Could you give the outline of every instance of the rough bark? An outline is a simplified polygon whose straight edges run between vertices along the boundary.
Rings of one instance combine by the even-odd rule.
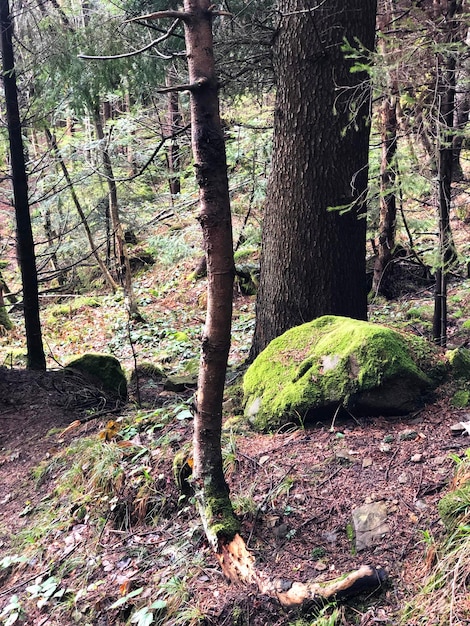
[[[250,357],[254,358],[271,340],[289,328],[325,314],[338,314],[365,320],[367,313],[365,250],[366,234],[365,205],[367,178],[370,94],[367,75],[349,72],[353,61],[346,60],[342,48],[345,38],[354,46],[357,38],[368,50],[374,46],[376,0],[355,0],[345,3],[340,0],[329,0],[319,3],[288,0],[283,5],[283,11],[273,50],[277,87],[274,124],[273,156],[263,226],[260,283],[257,302],[255,333]],[[329,210],[341,206],[345,210]]]
[[[396,194],[396,185],[397,181],[395,159],[397,148],[398,125],[397,110],[397,88],[394,80],[390,80],[390,84],[386,87],[380,112],[381,148],[380,184],[380,206],[379,229],[377,256],[374,266],[372,292],[383,295],[387,293],[386,271],[392,259],[395,245],[397,207]],[[384,34],[394,16],[391,12],[386,9],[378,22],[381,30]],[[380,44],[380,50],[384,56],[388,53],[386,41],[382,40]]]
[[[16,220],[17,252],[22,280],[25,329],[27,348],[27,368],[42,370],[46,369],[46,361],[43,346],[39,308],[38,285],[36,262],[31,222],[28,193],[28,183],[22,136],[22,126],[19,111],[13,48],[12,42],[13,30],[8,0],[0,0],[0,18],[3,76],[8,132],[10,148],[12,177]]]
[[[454,152],[452,143],[454,134],[453,130],[455,101],[456,71],[456,57],[450,50],[442,53],[438,58],[439,119],[438,184],[439,255],[439,263],[436,278],[433,323],[433,337],[435,342],[445,348],[447,340],[447,274],[454,257],[454,249],[450,224],[450,213]],[[447,4],[446,19],[446,30],[443,38],[445,44],[451,44],[455,41],[457,33],[457,25],[455,19],[455,15],[457,11],[457,0],[449,0]]]
[[[202,230],[207,263],[207,300],[206,321],[203,333],[193,443],[194,464],[193,477],[199,508],[208,538],[218,553],[222,537],[232,539],[238,529],[238,522],[234,516],[223,472],[221,447],[222,405],[228,355],[230,344],[234,267],[231,218],[225,147],[219,112],[218,89],[213,56],[210,0],[184,0],[185,17],[184,22],[191,94],[192,147],[199,192],[200,209],[199,220]]]
[[[382,133],[382,153],[380,177],[380,208],[378,250],[377,258],[374,267],[373,292],[382,294],[386,292],[385,273],[389,264],[392,260],[395,243],[397,209],[396,194],[396,173],[394,161],[397,145],[397,131],[396,98],[386,96],[382,105],[381,115]]]

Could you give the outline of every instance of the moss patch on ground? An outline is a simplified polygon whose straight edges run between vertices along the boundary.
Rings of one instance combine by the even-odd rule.
[[[313,411],[342,405],[358,413],[386,412],[389,405],[392,413],[407,413],[414,408],[423,390],[433,387],[444,371],[438,357],[438,350],[424,339],[408,336],[384,326],[337,316],[324,316],[313,321],[291,329],[271,342],[247,370],[243,385],[246,413],[257,429],[272,430],[293,421],[302,421]]]

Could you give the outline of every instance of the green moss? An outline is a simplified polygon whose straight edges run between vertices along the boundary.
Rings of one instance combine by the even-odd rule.
[[[451,400],[452,407],[460,408],[464,408],[470,405],[470,390],[458,390],[453,396]]]
[[[426,372],[437,362],[435,348],[424,339],[405,335],[383,326],[342,317],[325,316],[290,330],[274,340],[257,358],[246,372],[243,385],[246,413],[253,419],[255,427],[264,430],[275,429],[292,420],[302,420],[311,408],[332,406],[340,403],[353,408],[359,395],[380,387],[384,396],[390,388],[393,396],[416,396],[416,391],[432,385],[432,380],[415,364],[415,356],[419,351],[418,360],[422,363],[427,361]],[[409,381],[407,389],[397,383],[401,376]],[[372,395],[368,400],[373,401]]]
[[[470,484],[468,484],[463,487],[444,496],[438,503],[438,510],[441,518],[446,528],[451,530],[457,526],[470,509]]]
[[[451,366],[452,372],[453,377],[468,380],[470,381],[470,350],[463,348],[460,348],[446,352],[446,356],[448,359]]]
[[[48,320],[52,320],[73,315],[80,309],[87,307],[95,308],[100,306],[100,302],[95,298],[82,296],[70,300],[64,303],[57,304],[49,307],[48,312],[49,315]]]
[[[0,309],[0,326],[1,326],[6,330],[10,330],[13,328],[13,324],[10,319],[7,311],[5,306],[1,306]]]
[[[198,504],[201,516],[205,529],[206,535],[212,546],[217,551],[219,544],[221,538],[231,541],[240,530],[240,522],[234,513],[231,501],[227,489],[219,485],[214,485],[208,477],[205,481],[204,488],[198,494]]]
[[[143,362],[138,364],[137,368],[132,372],[131,377],[131,382],[134,382],[138,376],[143,376],[155,380],[161,380],[165,376],[163,371],[161,367],[153,363],[149,362]]]
[[[114,357],[110,355],[96,354],[88,353],[70,362],[66,367],[72,369],[77,370],[87,375],[100,382],[104,390],[116,395],[122,399],[127,399],[127,383],[125,375],[118,360]]]

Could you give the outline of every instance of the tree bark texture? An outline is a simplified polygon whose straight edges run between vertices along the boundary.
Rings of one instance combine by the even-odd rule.
[[[395,244],[397,208],[397,177],[395,160],[397,149],[398,132],[397,99],[398,88],[394,75],[386,86],[380,111],[381,153],[380,180],[380,208],[378,246],[378,252],[374,267],[372,290],[375,294],[388,295],[386,273],[393,256]],[[393,9],[386,3],[383,13],[377,21],[381,32],[385,33],[394,17]],[[390,53],[385,38],[379,44],[379,48],[384,57]],[[390,68],[389,75],[396,72]]]
[[[13,47],[12,42],[13,31],[8,0],[0,0],[0,18],[3,77],[7,121],[10,149],[13,187],[15,208],[17,243],[17,253],[22,279],[25,329],[27,348],[27,366],[32,369],[45,370],[46,362],[43,346],[39,308],[38,285],[36,262],[29,205],[28,190],[28,183],[22,135],[22,127],[19,110]]]
[[[381,110],[381,131],[382,153],[380,173],[380,213],[379,224],[378,255],[374,266],[373,287],[374,293],[387,294],[385,275],[388,266],[392,259],[395,243],[397,207],[396,196],[396,171],[394,162],[397,146],[397,129],[396,100],[395,96],[385,96]]]
[[[376,0],[326,0],[322,2],[288,0],[282,4],[283,11],[273,50],[277,87],[275,110],[273,156],[263,226],[260,286],[257,301],[255,333],[250,357],[254,358],[271,340],[291,327],[325,314],[338,314],[365,320],[367,313],[365,257],[366,228],[365,205],[367,178],[370,94],[368,79],[364,73],[350,73],[352,61],[346,60],[342,48],[345,37],[353,47],[357,38],[367,50],[374,47]],[[344,210],[329,210],[331,207],[348,207]]]
[[[238,522],[234,517],[223,472],[221,447],[222,405],[227,362],[230,345],[234,265],[231,217],[225,148],[219,113],[218,88],[213,57],[211,4],[209,0],[184,0],[185,34],[191,92],[191,118],[193,155],[199,191],[200,213],[198,218],[202,229],[207,263],[207,305],[205,326],[203,331],[193,443],[194,463],[193,482],[198,498],[198,504],[207,535],[215,550],[219,551],[221,538],[232,538],[238,530]]]
[[[452,179],[454,163],[454,151],[453,147],[456,80],[456,57],[451,51],[446,50],[438,56],[438,68],[439,122],[438,181],[438,209],[439,231],[439,263],[436,275],[435,296],[433,322],[433,340],[442,347],[446,347],[447,337],[447,277],[449,266],[454,259],[454,248],[450,222]],[[457,9],[457,0],[448,0],[447,5],[444,38],[444,43],[449,45],[456,41],[457,34],[457,25],[455,19]]]

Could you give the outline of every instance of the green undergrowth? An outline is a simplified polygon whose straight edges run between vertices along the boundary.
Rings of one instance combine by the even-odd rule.
[[[148,412],[138,411],[130,418],[108,421],[100,432],[90,437],[79,437],[35,468],[33,474],[38,494],[44,494],[36,504],[28,503],[20,515],[27,520],[22,530],[12,539],[11,554],[0,562],[0,581],[5,575],[4,590],[13,589],[1,611],[0,624],[22,623],[37,610],[48,612],[52,624],[67,623],[95,624],[98,614],[106,614],[113,624],[182,624],[199,624],[202,614],[191,598],[189,582],[200,570],[204,551],[200,544],[201,532],[199,524],[187,517],[192,507],[188,502],[179,503],[179,495],[173,481],[171,460],[184,435],[188,411],[184,404],[176,403]],[[132,577],[111,577],[111,587],[106,573],[112,567],[118,573],[131,560],[134,565]],[[148,545],[139,539],[139,532],[153,535],[156,543]],[[31,580],[31,585],[11,586],[9,580]],[[114,555],[116,540],[119,554]],[[162,538],[162,528],[169,533]]]
[[[422,585],[417,591],[404,609],[400,623],[403,626],[419,626],[423,625],[444,626],[466,624],[470,622],[470,605],[468,599],[468,581],[470,577],[470,449],[467,449],[463,457],[453,456],[456,466],[454,481],[454,490],[440,500],[438,507],[446,532],[443,539],[436,541],[429,532],[423,533],[423,541],[427,553],[425,562],[431,565]]]
[[[60,439],[61,449],[38,465],[31,473],[39,499],[27,503],[20,515],[25,521],[23,528],[11,540],[10,553],[0,561],[0,575],[5,601],[0,604],[0,624],[30,624],[34,615],[47,614],[52,625],[67,623],[95,624],[105,617],[114,625],[194,626],[204,623],[204,613],[195,598],[193,584],[212,560],[192,495],[179,491],[175,482],[173,460],[181,449],[188,459],[191,455],[192,415],[186,402],[176,399],[172,403],[150,411],[134,410],[131,416],[108,420],[93,436],[76,436],[66,446]],[[231,428],[223,431],[223,457],[225,473],[229,476],[236,471],[238,462],[236,439]],[[272,496],[273,501],[288,495],[287,478]]]

